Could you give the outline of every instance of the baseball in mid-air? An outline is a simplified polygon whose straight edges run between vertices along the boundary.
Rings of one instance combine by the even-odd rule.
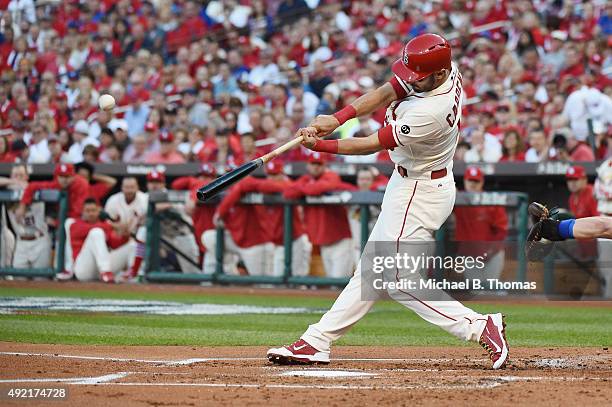
[[[105,111],[109,111],[114,108],[116,103],[114,98],[112,95],[108,94],[104,94],[99,97],[99,108]]]

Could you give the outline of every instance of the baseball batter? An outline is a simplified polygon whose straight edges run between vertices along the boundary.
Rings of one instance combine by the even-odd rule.
[[[461,76],[455,64],[451,63],[451,47],[445,39],[435,34],[423,34],[409,41],[404,48],[402,57],[393,64],[394,77],[387,83],[357,99],[351,104],[331,116],[318,116],[309,126],[298,133],[305,137],[302,145],[315,151],[354,155],[369,154],[386,149],[396,166],[385,192],[380,215],[368,240],[398,242],[431,241],[434,233],[444,222],[452,211],[456,192],[452,169],[453,156],[459,137],[459,126],[463,95]],[[330,344],[341,337],[370,310],[375,302],[361,300],[361,273],[373,273],[368,269],[362,269],[360,261],[353,276],[332,307],[318,322],[310,326],[298,341],[288,346],[268,350],[268,359],[274,363],[330,363]],[[489,353],[494,369],[505,367],[508,357],[508,346],[505,336],[502,314],[482,315],[453,300],[441,301],[426,301],[408,290],[392,293],[392,297],[427,321],[464,340],[478,341]],[[337,140],[323,140],[319,138],[332,132],[350,118],[368,114],[383,106],[388,106],[385,127],[368,137]]]

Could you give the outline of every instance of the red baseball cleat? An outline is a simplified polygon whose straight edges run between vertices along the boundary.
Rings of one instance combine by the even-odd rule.
[[[269,361],[276,364],[286,365],[295,364],[328,364],[330,360],[329,356],[331,352],[323,352],[316,349],[302,339],[300,339],[291,345],[278,348],[273,348],[268,350],[267,355]]]
[[[100,275],[100,279],[102,282],[109,283],[115,283],[115,280],[114,273],[110,271],[106,271],[108,272],[101,272]]]
[[[493,363],[493,369],[499,369],[505,367],[506,363],[508,359],[509,349],[505,336],[505,324],[503,314],[489,314],[485,328],[482,333],[479,341],[480,345],[488,351],[490,359]]]

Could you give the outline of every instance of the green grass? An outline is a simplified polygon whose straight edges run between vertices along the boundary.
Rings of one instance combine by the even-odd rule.
[[[314,309],[311,314],[178,316],[166,316],[131,314],[48,312],[14,315],[0,315],[0,341],[39,343],[133,345],[268,345],[289,343],[297,338],[308,325],[318,320],[322,311],[332,305],[333,299],[306,297],[217,294],[103,291],[69,290],[64,288],[50,289],[0,287],[0,296],[51,296],[97,298],[162,300],[195,303],[236,304],[270,306],[308,307]],[[612,307],[575,307],[557,304],[536,306],[501,303],[497,305],[487,304],[470,304],[478,312],[504,312],[507,316],[507,334],[512,346],[609,346],[612,342]],[[466,345],[438,328],[423,321],[414,313],[391,301],[382,301],[340,341],[338,345],[443,345],[462,346]]]

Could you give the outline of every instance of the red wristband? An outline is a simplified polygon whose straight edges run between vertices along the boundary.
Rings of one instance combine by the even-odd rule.
[[[347,121],[351,119],[356,117],[356,110],[353,106],[349,104],[339,111],[333,114],[334,117],[339,121],[340,125],[344,124]]]
[[[313,151],[329,153],[337,154],[338,152],[338,140],[322,140],[318,139],[312,149]]]

